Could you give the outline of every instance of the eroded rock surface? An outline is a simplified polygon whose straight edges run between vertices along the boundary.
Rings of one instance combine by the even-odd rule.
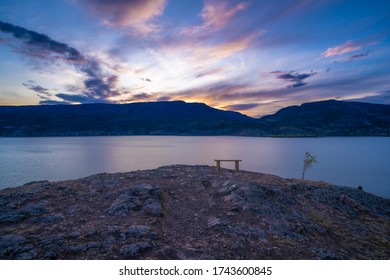
[[[0,259],[390,259],[390,200],[378,197],[356,189],[331,185],[326,183],[282,178],[271,175],[242,171],[237,173],[226,169],[217,172],[214,167],[174,165],[151,170],[112,174],[100,174],[81,179],[56,182],[43,181],[0,191]]]

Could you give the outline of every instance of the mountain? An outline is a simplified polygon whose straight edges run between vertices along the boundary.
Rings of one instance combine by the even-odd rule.
[[[378,135],[390,136],[390,105],[386,105],[357,102],[349,102],[332,100],[322,101],[309,103],[305,103],[300,106],[291,106],[280,110],[272,115],[266,116],[259,119],[259,123],[269,136],[296,136],[361,136]]]
[[[235,112],[219,110],[208,106],[202,103],[187,103],[182,101],[160,102],[151,102],[124,104],[93,104],[71,105],[31,106],[0,106],[0,137],[44,136],[141,135],[231,135],[254,136],[290,137],[347,136],[390,136],[390,105],[386,105],[328,100],[287,107],[280,110],[274,114],[257,119]]]
[[[201,103],[186,103],[182,101],[175,101],[171,102],[157,102],[122,104],[94,104],[72,105],[30,106],[0,106],[0,136],[63,136],[86,135],[138,135],[142,134],[167,135],[173,134],[178,135],[187,135],[232,134],[254,120],[240,113],[215,109]]]

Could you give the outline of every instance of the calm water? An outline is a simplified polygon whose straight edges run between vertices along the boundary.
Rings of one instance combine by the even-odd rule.
[[[298,138],[290,139],[243,137],[187,137],[165,136],[126,136],[124,137],[71,137],[17,138],[0,138],[0,188],[17,186],[32,181],[73,179],[104,172],[121,172],[155,168],[163,165],[176,164],[199,164],[214,165],[214,159],[242,159],[241,169],[274,174],[288,178],[299,178],[301,175],[304,155],[306,151],[317,157],[319,163],[310,168],[306,174],[306,179],[319,180],[352,187],[363,186],[364,190],[382,196],[390,198],[390,138]],[[224,163],[223,167],[233,167],[233,163]]]

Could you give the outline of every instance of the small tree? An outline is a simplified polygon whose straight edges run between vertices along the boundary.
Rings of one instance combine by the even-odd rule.
[[[312,167],[313,164],[318,162],[317,161],[316,156],[311,155],[309,152],[306,152],[305,155],[304,164],[303,166],[302,179],[304,179],[305,172],[306,172],[308,168]]]

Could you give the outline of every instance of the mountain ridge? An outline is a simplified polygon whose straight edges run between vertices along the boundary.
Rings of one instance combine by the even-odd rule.
[[[87,136],[110,135],[224,135],[247,136],[288,137],[352,136],[390,136],[390,105],[328,100],[308,103],[304,103],[299,106],[291,106],[281,109],[274,114],[256,119],[234,111],[226,111],[214,108],[202,103],[188,103],[181,101],[142,102],[125,104],[106,104],[102,103],[74,105],[0,106],[0,137],[57,136]]]

